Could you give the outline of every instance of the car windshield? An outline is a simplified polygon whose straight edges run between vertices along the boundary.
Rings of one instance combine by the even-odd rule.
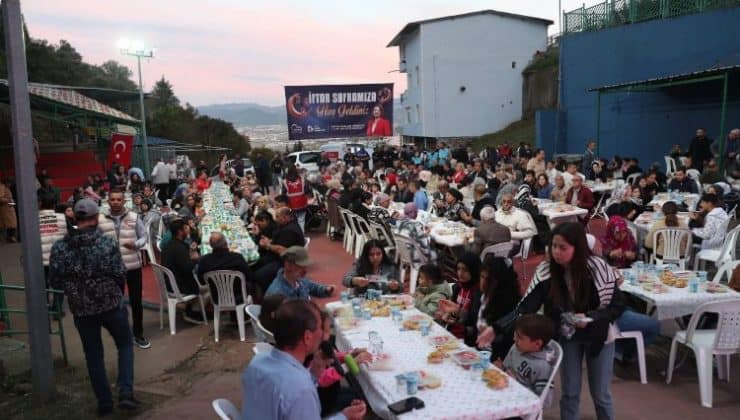
[[[320,154],[318,153],[304,153],[300,155],[300,162],[303,163],[317,163],[320,159]]]

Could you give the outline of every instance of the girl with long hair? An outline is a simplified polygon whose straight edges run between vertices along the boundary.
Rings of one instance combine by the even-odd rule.
[[[385,251],[381,241],[373,239],[365,243],[360,257],[354,264],[348,273],[345,274],[342,282],[345,287],[354,289],[355,294],[360,294],[365,293],[367,289],[379,289],[386,293],[398,293],[402,291],[398,267],[390,260]]]
[[[510,259],[489,255],[483,262],[480,272],[480,299],[473,302],[474,306],[473,310],[478,312],[476,329],[480,332],[489,326],[493,326],[500,319],[514,310],[521,297],[517,276]],[[500,333],[491,345],[492,360],[504,359],[513,343],[512,338]]]
[[[571,222],[558,225],[553,229],[549,258],[540,264],[522,300],[513,312],[496,322],[496,326],[487,328],[478,336],[478,345],[483,346],[492,342],[496,336],[496,331],[510,331],[514,321],[522,314],[535,313],[544,305],[544,314],[559,326],[558,340],[563,350],[563,359],[561,369],[562,396],[560,402],[560,412],[562,420],[574,420],[579,418],[579,406],[581,395],[582,365],[585,359],[590,392],[598,419],[615,419],[610,387],[613,374],[614,346],[611,324],[623,313],[625,306],[617,285],[618,273],[602,259],[592,255],[587,243],[584,227],[580,224]]]

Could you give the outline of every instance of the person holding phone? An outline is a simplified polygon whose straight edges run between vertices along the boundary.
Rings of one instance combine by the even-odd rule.
[[[558,225],[553,229],[549,257],[539,265],[525,295],[515,310],[481,332],[478,337],[477,344],[484,347],[493,341],[497,334],[512,333],[511,326],[520,315],[534,313],[544,305],[544,314],[558,325],[558,340],[564,350],[561,371],[562,396],[560,402],[561,419],[574,420],[579,418],[583,358],[587,369],[590,393],[594,402],[597,419],[615,419],[610,387],[613,371],[615,348],[610,325],[616,321],[625,310],[625,304],[617,285],[619,278],[618,272],[599,257],[592,255],[588,245],[584,228],[580,223],[571,222]]]
[[[379,289],[386,293],[398,293],[402,291],[402,287],[398,280],[399,276],[398,268],[390,259],[385,252],[383,245],[379,240],[372,239],[365,244],[360,257],[345,276],[342,282],[345,287],[354,288],[355,294],[364,294],[367,289]]]

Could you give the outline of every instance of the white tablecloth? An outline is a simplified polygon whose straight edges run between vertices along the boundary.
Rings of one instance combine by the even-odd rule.
[[[638,229],[647,232],[652,228],[656,221],[665,219],[664,215],[658,218],[654,218],[655,212],[645,212],[636,218],[634,222]],[[689,216],[688,218],[688,213],[678,213],[679,224],[682,226],[688,226]]]
[[[612,191],[617,185],[617,181],[614,180],[606,182],[600,182],[588,181],[584,183],[592,192],[597,193],[602,193]]]
[[[554,202],[546,203],[541,202],[538,206],[541,213],[546,216],[551,224],[564,222],[566,218],[569,219],[575,219],[579,216],[587,214],[589,210],[563,203],[552,203]]]
[[[377,317],[363,322],[357,327],[347,331],[337,330],[337,346],[342,350],[359,347],[368,347],[368,331],[378,331],[383,341],[383,351],[392,356],[393,370],[387,371],[375,371],[362,367],[358,379],[374,412],[385,419],[397,418],[386,409],[389,404],[407,398],[406,392],[398,393],[395,376],[412,370],[423,370],[442,379],[442,386],[436,389],[418,391],[416,396],[425,402],[425,408],[402,415],[401,419],[495,419],[520,416],[527,417],[535,415],[539,412],[541,405],[539,399],[534,393],[517,382],[514,378],[509,378],[509,386],[502,390],[489,389],[480,378],[472,379],[470,373],[450,360],[446,360],[441,364],[427,364],[426,357],[434,349],[426,337],[422,337],[419,331],[400,331],[399,326],[393,323],[390,317]],[[450,334],[438,325],[434,323],[430,336]],[[405,316],[421,313],[416,308],[401,312]],[[334,302],[326,305],[331,309],[341,306],[342,302]]]
[[[645,301],[649,304],[654,306],[655,310],[652,315],[659,320],[673,319],[693,314],[696,309],[702,304],[707,302],[740,298],[740,293],[734,291],[730,289],[727,293],[709,293],[703,290],[700,284],[699,293],[690,293],[688,287],[684,288],[678,288],[668,287],[669,292],[665,293],[658,293],[648,292],[638,285],[632,285],[625,282],[619,287],[623,291],[629,293]]]
[[[469,227],[460,222],[453,222],[445,221],[443,222],[430,222],[431,229],[430,234],[433,240],[438,244],[449,247],[461,246],[465,244],[465,238],[472,242],[474,228]]]
[[[214,182],[209,189],[203,192],[203,201],[206,214],[200,224],[201,236],[202,236],[201,255],[209,254],[211,250],[208,242],[211,232],[220,232],[225,235],[231,251],[242,254],[247,262],[251,264],[259,259],[258,247],[251,238],[250,234],[244,226],[244,222],[236,215],[229,188],[221,182]]]
[[[687,205],[690,209],[694,209],[699,200],[700,196],[699,194],[686,193],[678,193],[680,200]],[[658,205],[661,206],[666,202],[671,200],[670,193],[657,193],[654,197],[648,204],[650,206]]]

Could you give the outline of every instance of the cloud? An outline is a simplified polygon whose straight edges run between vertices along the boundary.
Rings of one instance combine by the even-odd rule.
[[[131,0],[124,2],[107,2],[88,0],[58,2],[28,0],[23,3],[24,15],[32,37],[46,39],[54,44],[63,38],[75,46],[87,61],[98,64],[113,58],[130,67],[136,73],[135,61],[130,57],[121,56],[115,47],[117,39],[124,37],[144,40],[157,49],[155,58],[143,62],[144,85],[147,90],[163,75],[171,82],[181,100],[198,105],[230,101],[255,102],[274,105],[283,103],[283,86],[289,84],[377,82],[395,82],[397,95],[405,89],[405,75],[387,72],[398,67],[398,49],[385,47],[387,43],[408,21],[492,7],[488,1],[453,2],[412,0],[403,2],[380,0],[372,2],[351,2],[323,0],[303,1],[272,0],[265,2],[228,0],[214,1],[192,0]],[[523,4],[533,7],[539,0],[501,0],[493,3]]]

